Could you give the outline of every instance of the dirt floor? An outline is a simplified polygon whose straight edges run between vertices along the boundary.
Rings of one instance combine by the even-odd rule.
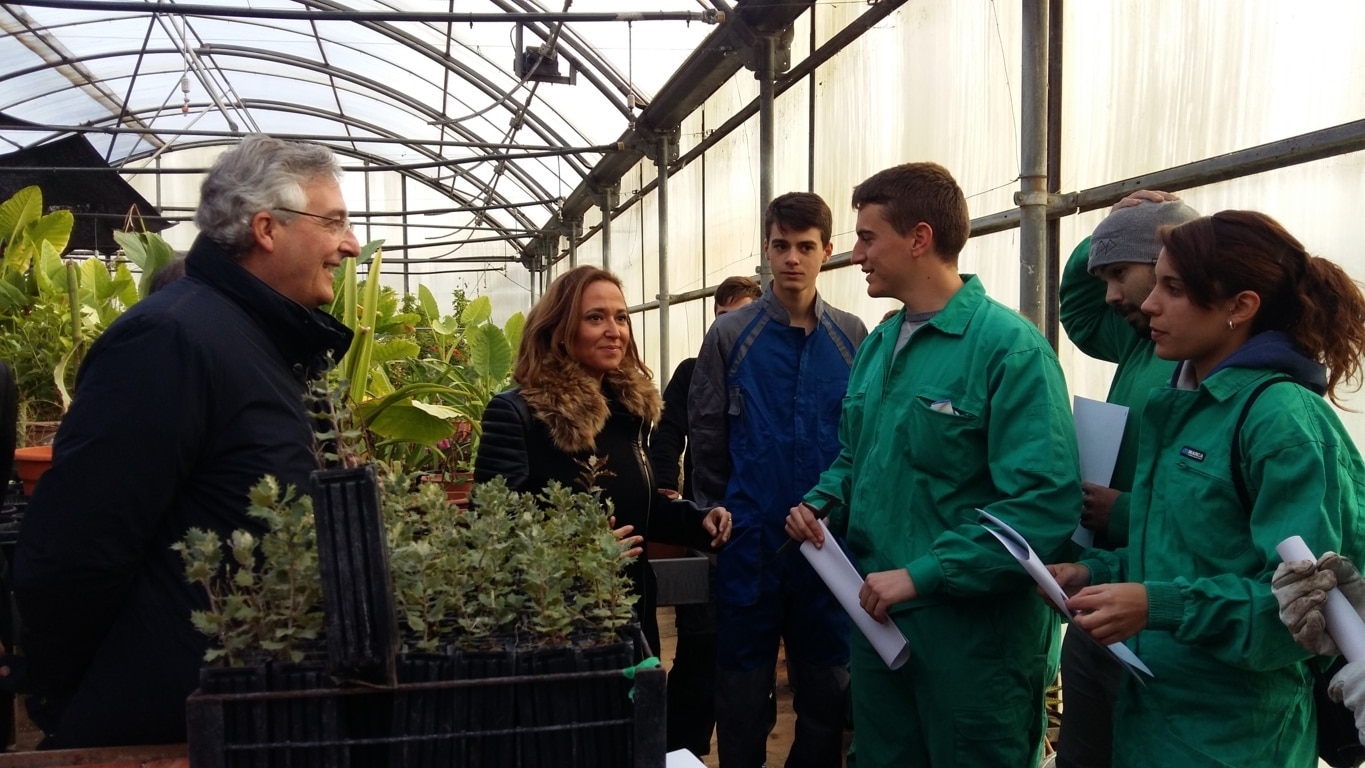
[[[777,724],[769,736],[767,750],[768,759],[767,764],[770,768],[778,768],[785,763],[793,738],[794,715],[791,706],[792,692],[787,679],[784,657],[780,650],[777,668],[777,687],[778,713]],[[657,616],[660,632],[660,658],[665,667],[671,667],[676,641],[673,612],[672,608],[660,608]],[[707,768],[716,768],[719,764],[713,735],[711,753],[701,758]]]

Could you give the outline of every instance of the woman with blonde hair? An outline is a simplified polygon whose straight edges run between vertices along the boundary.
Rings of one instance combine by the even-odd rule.
[[[1335,400],[1340,385],[1359,381],[1365,342],[1365,296],[1338,265],[1308,254],[1301,244],[1271,217],[1251,211],[1227,211],[1158,230],[1163,246],[1155,268],[1156,286],[1140,308],[1148,315],[1157,357],[1180,361],[1170,386],[1153,390],[1143,411],[1128,548],[1114,551],[1089,550],[1079,563],[1049,566],[1062,585],[1077,594],[1068,601],[1074,625],[1104,644],[1127,640],[1155,677],[1124,680],[1115,712],[1114,766],[1317,766],[1312,687],[1306,652],[1281,625],[1271,583],[1279,561],[1275,545],[1297,534],[1315,551],[1361,554],[1361,457],[1323,394]]]
[[[475,464],[475,481],[482,482],[501,475],[513,490],[539,492],[552,480],[579,490],[600,486],[603,500],[613,501],[620,537],[636,531],[647,539],[700,547],[717,547],[729,539],[731,520],[725,508],[701,509],[688,500],[670,499],[658,490],[648,458],[648,439],[661,414],[661,397],[650,372],[639,357],[620,280],[608,271],[584,265],[557,277],[528,315],[514,370],[515,387],[494,397],[485,409],[481,442]],[[630,567],[630,575],[642,600],[637,605],[643,632],[653,651],[658,652],[653,573],[643,553]]]

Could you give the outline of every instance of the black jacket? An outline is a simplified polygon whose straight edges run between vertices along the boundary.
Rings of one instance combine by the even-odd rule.
[[[92,347],[78,377],[74,402],[57,435],[53,468],[39,481],[17,547],[13,578],[29,664],[28,686],[54,707],[55,726],[42,746],[56,748],[176,742],[185,740],[184,699],[194,689],[208,640],[190,625],[190,611],[208,607],[202,589],[186,582],[181,557],[169,548],[191,527],[216,530],[225,541],[234,528],[260,532],[260,524],[246,515],[248,489],[267,473],[306,491],[314,461],[312,428],[303,399],[306,379],[326,369],[328,352],[338,359],[350,344],[351,332],[328,315],[288,300],[242,268],[225,250],[201,236],[187,256],[187,277],[144,299],[110,326]]]
[[[547,373],[545,386],[516,388],[495,396],[486,407],[474,473],[475,482],[483,482],[502,475],[513,490],[538,493],[553,479],[581,491],[587,487],[582,463],[593,454],[604,459],[608,475],[597,478],[605,499],[614,502],[617,526],[631,525],[649,540],[706,548],[710,540],[701,523],[706,512],[687,500],[670,500],[658,491],[648,457],[648,436],[660,409],[657,389],[641,376],[615,372],[600,386],[572,363],[564,370]],[[629,570],[642,602],[638,604],[642,628],[656,653],[658,648],[653,574],[644,555]]]
[[[678,365],[663,393],[663,409],[661,419],[653,433],[650,451],[651,466],[658,482],[659,487],[680,492],[682,496],[695,501],[692,485],[692,455],[687,443],[688,427],[687,399],[697,358],[687,358]],[[682,459],[682,471],[680,484],[678,468],[680,455]]]

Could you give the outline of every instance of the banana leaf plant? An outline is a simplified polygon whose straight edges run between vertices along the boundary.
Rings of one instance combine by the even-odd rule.
[[[467,303],[459,316],[440,317],[435,298],[425,286],[419,286],[418,313],[400,311],[397,296],[379,286],[383,252],[373,243],[362,250],[360,259],[349,260],[339,275],[332,313],[355,331],[357,337],[338,368],[347,383],[342,389],[378,458],[400,461],[410,471],[436,471],[446,475],[466,469],[475,452],[483,409],[489,399],[508,385],[524,319],[518,312],[502,328],[491,322],[492,303],[484,296]],[[437,354],[424,356],[417,339],[417,323],[427,323]],[[357,279],[358,266],[368,263],[369,271],[363,286]]]
[[[79,300],[78,272],[62,263],[61,254],[67,247],[74,223],[71,212],[62,210],[43,215],[42,193],[37,186],[24,187],[0,205],[0,356],[12,365],[16,375],[21,425],[59,419],[68,401],[66,374],[69,364],[80,352],[86,315]]]
[[[150,289],[157,273],[177,258],[174,249],[157,233],[145,230],[133,230],[130,225],[125,231],[117,231],[113,233],[114,238],[129,259],[141,269],[141,277],[136,286],[137,296],[144,298],[150,293]]]

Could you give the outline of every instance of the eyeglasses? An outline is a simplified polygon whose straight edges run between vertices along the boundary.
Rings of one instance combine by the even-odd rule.
[[[324,229],[334,236],[343,236],[353,230],[353,224],[345,217],[331,217],[293,209],[280,207],[273,210],[310,217],[321,221]]]

